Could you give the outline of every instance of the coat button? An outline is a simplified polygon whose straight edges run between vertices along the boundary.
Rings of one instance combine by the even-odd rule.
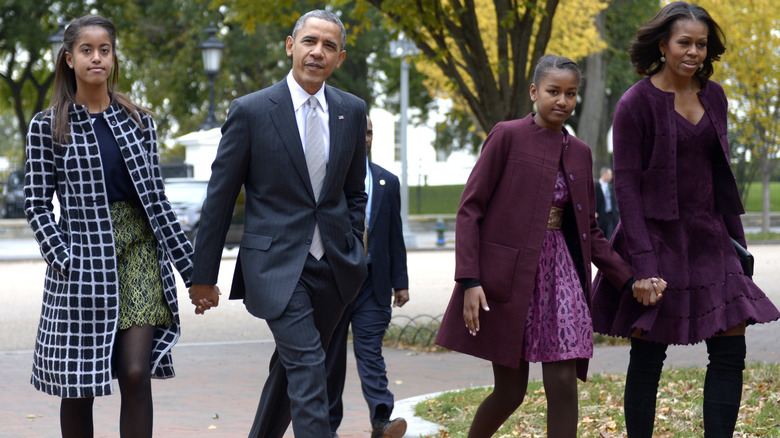
[[[580,203],[578,203],[577,206],[578,211],[582,211],[582,204]]]
[[[582,235],[582,239],[585,240],[587,240],[587,234],[583,233]]]
[[[570,180],[574,181],[572,180],[574,180],[574,175],[572,174],[569,175]]]
[[[312,239],[308,238],[306,240],[306,244],[310,244],[312,243]]]

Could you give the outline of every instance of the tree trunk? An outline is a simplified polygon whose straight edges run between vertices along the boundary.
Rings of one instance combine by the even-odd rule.
[[[762,233],[770,233],[770,210],[771,206],[770,199],[770,183],[773,167],[771,158],[765,158],[764,162],[761,167],[762,191]]]
[[[586,57],[584,74],[586,79],[583,94],[583,102],[577,128],[577,136],[591,147],[594,158],[594,174],[597,178],[601,167],[611,167],[606,138],[609,124],[604,121],[609,118],[609,110],[606,99],[606,90],[607,74],[606,63],[607,52],[605,50]],[[597,27],[603,39],[605,33],[605,20],[606,10],[604,10],[595,17]]]

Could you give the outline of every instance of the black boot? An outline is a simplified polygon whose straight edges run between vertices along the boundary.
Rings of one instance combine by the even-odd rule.
[[[630,360],[626,380],[624,403],[626,430],[629,438],[652,438],[655,414],[656,396],[661,373],[666,355],[667,344],[655,343],[635,338],[631,338]]]
[[[740,336],[728,336],[716,337],[706,340],[709,359],[704,386],[703,416],[704,420],[705,438],[711,438],[732,437],[737,420],[742,393],[743,371],[745,367],[746,347],[744,334]]]

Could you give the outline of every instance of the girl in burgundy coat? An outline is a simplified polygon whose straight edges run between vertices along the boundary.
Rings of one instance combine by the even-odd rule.
[[[744,336],[746,323],[768,322],[779,318],[778,310],[743,271],[731,240],[746,244],[739,215],[744,212],[730,167],[727,134],[727,100],[720,85],[707,79],[713,74],[713,64],[725,50],[723,32],[703,8],[683,2],[674,2],[666,6],[640,29],[628,49],[633,65],[644,78],[625,93],[617,105],[613,127],[615,187],[621,220],[612,240],[616,250],[630,263],[636,278],[662,276],[669,284],[663,300],[640,302],[629,295],[619,293],[599,277],[594,281],[593,318],[596,332],[631,338],[631,350],[625,388],[625,419],[629,438],[653,436],[656,393],[667,345],[706,342],[709,358],[703,393],[704,437],[732,437],[739,409],[746,349]]]
[[[539,111],[522,119],[498,123],[486,139],[480,156],[464,189],[456,219],[456,286],[436,339],[440,346],[489,360],[493,363],[495,386],[493,393],[483,401],[472,423],[469,437],[490,437],[522,402],[527,388],[529,362],[542,362],[548,406],[548,437],[576,437],[578,416],[577,377],[584,378],[588,360],[592,355],[592,328],[588,297],[592,260],[619,289],[631,279],[630,266],[614,252],[596,223],[591,151],[587,145],[567,133],[563,124],[575,108],[580,76],[577,64],[566,58],[547,54],[539,60],[529,92]]]

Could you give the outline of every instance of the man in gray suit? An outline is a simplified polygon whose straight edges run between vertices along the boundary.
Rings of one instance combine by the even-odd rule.
[[[364,191],[366,104],[357,97],[323,84],[345,58],[345,28],[336,15],[320,9],[302,16],[286,41],[287,55],[292,57],[292,69],[285,79],[272,86],[233,101],[225,124],[202,213],[195,253],[190,297],[200,313],[218,304],[219,291],[216,285],[221,253],[235,200],[243,184],[246,196],[244,231],[229,298],[243,299],[249,313],[266,320],[277,344],[249,437],[282,437],[292,419],[295,436],[311,438],[330,436],[324,362],[329,339],[346,305],[354,299],[367,273],[362,242],[367,197]]]

